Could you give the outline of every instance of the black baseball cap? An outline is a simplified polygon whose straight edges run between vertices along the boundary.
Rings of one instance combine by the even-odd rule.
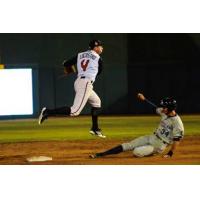
[[[89,47],[90,49],[94,49],[94,47],[101,46],[103,46],[102,42],[100,40],[94,39],[95,40],[91,40],[89,43]]]

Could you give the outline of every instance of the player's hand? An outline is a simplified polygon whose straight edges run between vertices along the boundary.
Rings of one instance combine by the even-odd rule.
[[[173,154],[173,151],[171,149],[167,154],[162,157],[165,158],[171,158]]]
[[[172,157],[167,154],[162,157],[164,158],[170,158]]]
[[[144,95],[142,93],[138,93],[137,96],[140,100],[144,101],[145,99]]]

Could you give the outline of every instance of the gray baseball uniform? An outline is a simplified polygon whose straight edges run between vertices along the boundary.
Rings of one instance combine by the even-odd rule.
[[[123,150],[124,151],[133,150],[133,154],[138,157],[141,157],[159,153],[162,153],[168,145],[172,144],[175,138],[176,139],[183,138],[184,134],[184,127],[180,117],[176,114],[175,116],[171,117],[170,117],[165,114],[161,112],[163,108],[157,108],[156,111],[161,117],[161,120],[159,125],[157,129],[155,130],[154,134],[147,136],[143,136],[135,139],[130,142],[122,144]]]

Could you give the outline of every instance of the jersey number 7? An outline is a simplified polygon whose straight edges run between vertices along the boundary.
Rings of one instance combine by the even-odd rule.
[[[88,65],[90,60],[89,59],[87,60],[83,59],[81,62],[81,66],[84,72],[85,70],[86,72],[86,69]]]

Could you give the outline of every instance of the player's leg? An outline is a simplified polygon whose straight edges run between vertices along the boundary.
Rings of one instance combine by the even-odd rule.
[[[148,136],[142,136],[135,139],[129,142],[125,143],[122,144],[123,150],[124,151],[129,151],[134,150],[134,148],[142,146],[147,145],[150,143],[150,136],[146,135]]]
[[[154,152],[154,147],[153,146],[149,144],[149,145],[140,146],[135,148],[134,148],[133,152],[134,156],[139,157],[143,157],[152,155]]]
[[[90,155],[90,158],[96,158],[105,156],[114,154],[118,154],[122,152],[123,152],[123,148],[122,145],[119,145],[106,151]]]
[[[79,77],[75,82],[74,84],[74,88],[76,93],[73,106],[71,108],[67,106],[62,107],[53,109],[47,109],[45,106],[42,110],[39,117],[39,124],[40,124],[49,117],[59,115],[67,116],[67,115],[71,116],[75,116],[79,115],[86,103],[91,93],[93,87],[90,81],[85,79],[81,79]]]
[[[92,107],[91,110],[92,122],[92,126],[90,132],[91,134],[96,135],[100,137],[105,138],[106,136],[102,134],[102,132],[100,128],[99,127],[98,122],[98,118],[100,111],[101,105],[101,101],[98,95],[97,95],[93,90],[89,98],[88,97],[88,101]]]
[[[71,110],[70,107],[64,106],[66,107],[62,107],[54,109],[47,109],[46,107],[42,108],[39,118],[39,119],[38,123],[41,124],[42,124],[44,120],[45,120],[49,117],[59,115],[69,115]]]
[[[98,122],[98,118],[100,110],[100,108],[98,107],[92,107],[91,110],[92,121],[92,125],[91,130],[98,130],[99,128]]]
[[[78,79],[78,80],[75,84],[75,90],[76,94],[74,100],[73,106],[71,106],[71,111],[70,115],[73,116],[78,116],[86,104],[93,90],[93,87],[91,81],[87,79]]]
[[[133,151],[134,156],[138,157],[142,157],[152,155],[154,152],[154,147],[151,143],[150,140],[151,136],[143,136],[138,138],[137,138],[133,140],[130,142],[122,144],[123,148],[123,152],[124,151],[134,150]]]
[[[143,136],[138,138],[137,138],[127,143],[123,143],[122,145],[119,145],[115,147],[104,152],[97,153],[93,155],[89,156],[92,158],[101,157],[113,154],[116,154],[126,151],[134,150],[137,146],[138,147],[144,146],[149,144],[149,138],[150,140],[149,136]],[[137,151],[136,152],[137,154]]]

